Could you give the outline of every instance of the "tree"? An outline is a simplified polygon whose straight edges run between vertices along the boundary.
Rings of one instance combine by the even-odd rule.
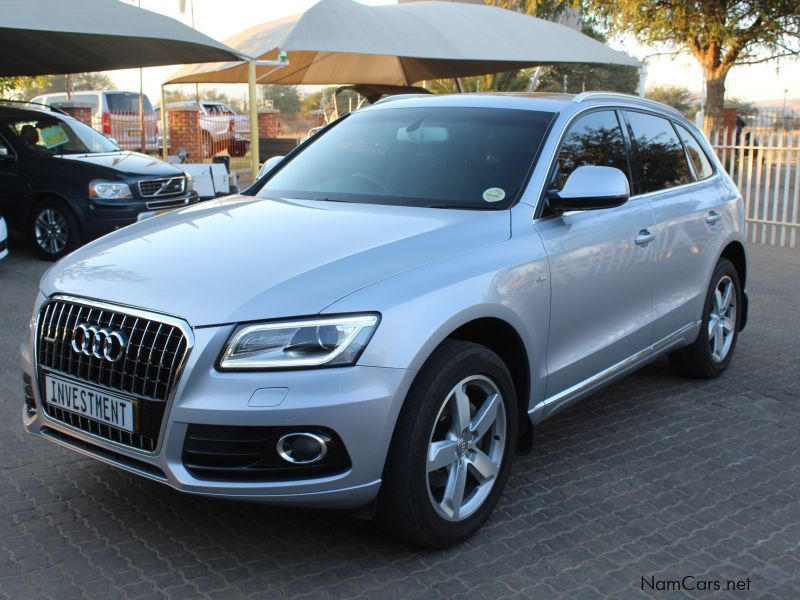
[[[692,93],[686,86],[672,85],[661,85],[659,86],[652,86],[647,89],[646,96],[651,99],[673,107],[688,116],[693,111],[694,105],[692,98]]]
[[[677,50],[689,51],[699,62],[703,70],[706,83],[705,128],[709,131],[719,129],[722,122],[726,78],[731,68],[737,65],[754,64],[800,54],[800,13],[797,0],[738,0],[734,2],[719,0],[696,0],[689,2],[682,0],[581,0],[583,6],[602,22],[611,33],[632,33],[640,43],[670,46]]]
[[[269,84],[263,86],[263,96],[264,100],[271,101],[273,107],[282,113],[293,114],[300,111],[301,101],[296,86],[292,85],[275,85]]]
[[[13,86],[14,95],[19,98],[28,100],[41,94],[50,93],[66,93],[68,85],[67,75],[45,75],[37,77],[26,77],[10,78],[16,80]],[[100,72],[92,73],[78,73],[69,75],[70,91],[115,89],[116,84],[106,73]]]
[[[526,91],[530,76],[530,70],[524,69],[471,77],[461,78],[462,89],[466,92],[481,91]],[[458,91],[455,82],[451,79],[433,80],[428,87],[435,93],[454,93]]]

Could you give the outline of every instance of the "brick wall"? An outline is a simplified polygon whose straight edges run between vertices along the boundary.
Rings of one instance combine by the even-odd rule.
[[[74,118],[92,127],[92,109],[91,105],[72,102],[63,102],[54,104],[55,107],[65,112]]]
[[[169,137],[169,154],[176,155],[182,146],[188,153],[191,162],[202,162],[203,158],[201,139],[200,115],[198,107],[186,106],[167,110]]]
[[[280,111],[273,109],[259,109],[258,114],[258,122],[259,138],[274,138],[278,137],[279,131],[279,119]]]

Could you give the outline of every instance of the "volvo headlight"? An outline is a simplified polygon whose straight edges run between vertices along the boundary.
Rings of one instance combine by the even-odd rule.
[[[379,316],[372,314],[307,319],[301,320],[240,325],[236,328],[228,342],[219,363],[219,369],[270,369],[303,368],[327,366],[349,366],[355,363],[372,336],[379,321]]]
[[[132,198],[131,188],[126,183],[94,180],[89,184],[89,197],[95,199],[111,199]]]

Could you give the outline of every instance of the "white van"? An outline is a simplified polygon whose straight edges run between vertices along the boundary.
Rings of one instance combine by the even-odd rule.
[[[115,90],[99,90],[97,91],[77,91],[72,93],[71,102],[90,105],[92,109],[92,128],[114,139],[121,149],[141,151],[141,127],[139,113],[139,93]],[[145,119],[146,147],[145,151],[153,152],[158,150],[156,116],[148,97],[144,94],[142,99]],[[37,96],[31,101],[55,107],[68,101],[67,93],[53,93]]]

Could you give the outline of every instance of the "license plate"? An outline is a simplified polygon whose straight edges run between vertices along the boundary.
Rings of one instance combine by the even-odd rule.
[[[113,395],[101,390],[47,374],[45,378],[45,397],[48,404],[112,426],[130,432],[134,432],[135,402]]]

